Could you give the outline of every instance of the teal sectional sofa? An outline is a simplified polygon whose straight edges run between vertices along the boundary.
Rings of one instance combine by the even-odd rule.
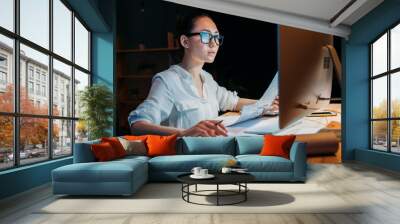
[[[74,163],[52,170],[52,185],[54,194],[81,195],[131,195],[147,182],[176,181],[176,177],[181,174],[190,172],[193,167],[199,166],[208,169],[212,172],[219,172],[228,160],[235,159],[242,168],[247,168],[249,172],[255,176],[257,182],[306,182],[306,150],[305,143],[296,142],[291,146],[290,159],[273,156],[258,156],[263,145],[263,136],[242,136],[240,137],[184,137],[177,140],[177,155],[151,157],[141,156],[128,156],[121,159],[104,162],[96,162],[89,145],[100,142],[96,141],[75,144]]]

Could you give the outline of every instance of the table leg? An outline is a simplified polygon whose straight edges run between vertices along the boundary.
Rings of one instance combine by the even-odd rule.
[[[245,184],[245,201],[247,201],[247,191],[248,193],[247,185],[247,181]]]
[[[219,206],[219,184],[217,184],[217,206]]]

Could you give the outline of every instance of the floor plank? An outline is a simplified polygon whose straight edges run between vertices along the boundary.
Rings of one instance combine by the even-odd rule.
[[[51,193],[51,189],[48,184],[5,200],[0,201],[0,223],[31,224],[55,224],[74,223],[90,224],[95,223],[128,224],[132,223],[149,224],[178,224],[182,223],[197,224],[221,224],[225,223],[234,224],[254,224],[267,223],[271,224],[290,223],[302,223],[306,224],[321,223],[333,224],[337,223],[362,224],[376,223],[383,224],[400,223],[400,188],[400,174],[358,163],[349,163],[333,164],[310,164],[308,168],[308,183],[314,183],[324,187],[350,203],[358,203],[362,206],[362,213],[356,214],[236,214],[39,214],[33,213],[36,209],[57,199]]]

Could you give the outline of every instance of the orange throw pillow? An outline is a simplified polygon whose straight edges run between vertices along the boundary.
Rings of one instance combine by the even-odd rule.
[[[175,155],[176,153],[176,143],[177,135],[164,136],[154,135],[148,135],[146,142],[147,144],[148,152],[148,156],[152,157],[156,156],[167,155]]]
[[[146,140],[148,136],[148,135],[137,136],[131,135],[125,135],[127,136],[123,136],[126,140],[133,141],[137,140],[146,141]]]
[[[126,155],[126,151],[123,147],[118,138],[114,137],[104,137],[100,140],[103,142],[107,142],[111,145],[114,150],[116,155],[118,158],[125,157]]]
[[[106,142],[104,142],[97,144],[93,144],[91,145],[91,149],[97,161],[107,161],[112,160],[117,158],[117,157],[113,148],[110,143]]]
[[[264,135],[264,144],[262,149],[260,153],[260,155],[265,156],[278,156],[283,157],[289,159],[290,157],[290,149],[296,137],[295,135],[279,136],[268,135]]]

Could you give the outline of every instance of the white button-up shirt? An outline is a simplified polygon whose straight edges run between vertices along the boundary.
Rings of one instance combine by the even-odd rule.
[[[135,122],[140,120],[147,121],[154,124],[165,124],[173,127],[186,129],[191,127],[203,120],[216,118],[219,111],[234,110],[239,99],[236,92],[229,91],[225,88],[218,85],[211,75],[207,71],[202,70],[200,75],[203,82],[203,97],[199,96],[193,81],[192,75],[185,69],[178,65],[172,65],[170,68],[155,75],[152,80],[152,85],[148,97],[134,110],[129,115],[128,120],[130,125]]]

